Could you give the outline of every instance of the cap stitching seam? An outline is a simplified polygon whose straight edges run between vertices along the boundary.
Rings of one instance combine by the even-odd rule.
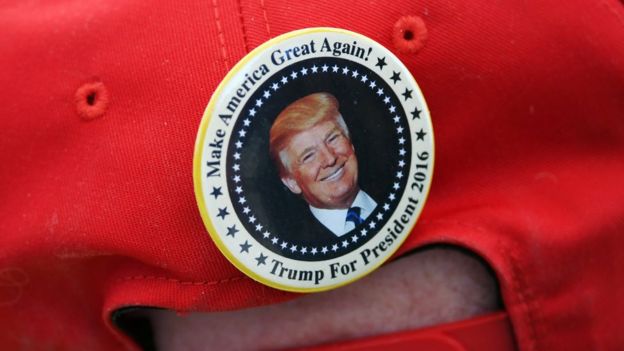
[[[206,285],[216,285],[233,282],[245,279],[247,277],[241,276],[233,277],[219,280],[207,281],[192,281],[194,280],[186,281],[168,277],[161,276],[143,275],[137,275],[135,276],[127,276],[117,279],[120,281],[145,280],[152,280],[165,281],[174,283],[182,285],[193,285],[197,286]]]
[[[533,350],[537,349],[537,333],[534,314],[534,310],[529,305],[529,300],[531,300],[531,295],[526,285],[520,278],[523,276],[522,271],[519,266],[518,261],[514,256],[514,255],[507,250],[500,250],[503,255],[507,252],[510,263],[512,279],[515,285],[519,288],[516,294],[520,301],[521,307],[525,310],[527,318],[527,323],[529,327],[529,349]]]
[[[238,6],[239,20],[241,24],[241,29],[242,29],[245,52],[249,52],[249,47],[247,35],[247,31],[244,19],[243,13],[243,9],[242,0],[238,0],[237,2]]]
[[[270,27],[269,25],[266,7],[265,2],[265,0],[260,0],[260,4],[262,9],[263,16],[265,24],[265,27],[267,31],[267,34],[270,38],[271,34]]]
[[[217,0],[212,0],[213,9],[213,13],[215,18],[215,21],[217,26],[218,36],[221,47],[221,52],[226,71],[228,71],[230,66],[229,62],[226,48],[225,43],[225,39],[222,25],[217,4]]]

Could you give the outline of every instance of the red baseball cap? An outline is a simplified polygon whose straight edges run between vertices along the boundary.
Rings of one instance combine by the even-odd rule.
[[[494,4],[487,2],[360,2],[214,1],[193,3],[19,3],[1,5],[0,106],[0,194],[0,345],[4,349],[134,349],[138,347],[112,322],[116,312],[129,307],[150,306],[182,311],[222,311],[282,302],[298,295],[266,287],[243,275],[223,257],[207,233],[196,206],[192,174],[194,145],[201,116],[213,92],[234,64],[254,48],[280,34],[308,27],[336,27],[360,33],[384,45],[408,66],[426,98],[436,133],[436,171],[426,207],[398,255],[429,244],[451,244],[470,250],[485,260],[496,273],[519,350],[618,349],[624,342],[619,328],[624,310],[624,262],[619,254],[624,228],[624,118],[624,9],[619,1],[521,2]]]

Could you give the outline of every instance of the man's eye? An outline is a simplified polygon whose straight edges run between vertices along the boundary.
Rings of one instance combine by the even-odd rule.
[[[305,154],[304,154],[301,159],[301,163],[306,163],[310,161],[314,158],[315,152],[309,152]]]
[[[339,133],[334,133],[336,134],[333,134],[329,137],[327,141],[329,142],[327,143],[332,143],[338,140],[338,139],[340,135]]]

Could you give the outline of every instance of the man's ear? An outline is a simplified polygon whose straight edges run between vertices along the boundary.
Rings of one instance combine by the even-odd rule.
[[[285,186],[289,188],[289,190],[295,194],[301,194],[302,190],[294,179],[288,176],[286,176],[281,178],[282,181]]]

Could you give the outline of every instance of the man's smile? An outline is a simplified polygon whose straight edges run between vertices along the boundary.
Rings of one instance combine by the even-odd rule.
[[[346,161],[340,165],[332,172],[328,175],[318,180],[322,182],[327,181],[333,181],[339,179],[344,173],[344,167],[346,163]]]

